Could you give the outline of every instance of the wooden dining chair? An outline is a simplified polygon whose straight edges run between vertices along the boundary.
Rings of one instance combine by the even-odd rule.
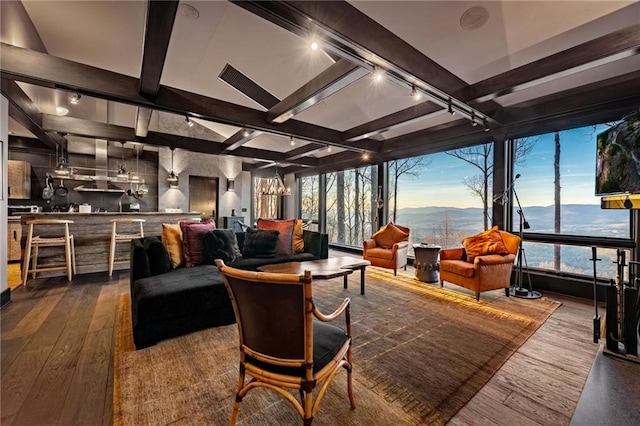
[[[237,419],[240,403],[249,390],[260,386],[274,390],[290,402],[302,418],[304,426],[311,424],[329,384],[341,367],[346,368],[348,392],[351,408],[356,408],[352,388],[352,365],[350,309],[350,301],[347,297],[333,313],[325,315],[318,310],[313,301],[311,272],[307,271],[302,275],[269,273],[245,271],[226,266],[220,259],[215,262],[221,272],[232,302],[237,321],[240,345],[240,365],[237,391],[229,425],[234,425]],[[345,312],[346,329],[329,324]],[[299,402],[288,389],[298,389],[300,397]],[[250,380],[245,384],[245,375],[251,376]],[[313,390],[319,388],[314,398]]]

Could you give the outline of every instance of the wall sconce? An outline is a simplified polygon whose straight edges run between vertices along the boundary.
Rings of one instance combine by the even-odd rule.
[[[227,191],[230,192],[234,192],[235,190],[235,179],[230,179],[232,178],[228,179],[227,180]]]
[[[167,179],[170,188],[178,188],[179,186],[179,178],[177,174],[175,173],[174,168],[174,152],[175,148],[171,146],[170,151],[171,149],[171,169]]]

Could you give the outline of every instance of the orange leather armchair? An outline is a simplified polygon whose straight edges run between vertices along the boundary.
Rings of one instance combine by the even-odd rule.
[[[370,261],[372,266],[377,266],[394,270],[394,276],[397,275],[397,269],[404,267],[406,271],[408,248],[408,236],[410,232],[409,228],[399,225],[393,225],[400,230],[408,235],[400,241],[396,242],[389,248],[382,247],[378,246],[374,237],[363,242],[364,249],[363,254],[364,260]],[[383,232],[384,226],[381,230]]]
[[[442,287],[444,281],[464,287],[475,292],[476,301],[480,299],[480,292],[504,288],[508,297],[511,278],[511,274],[516,255],[520,242],[520,237],[504,231],[499,231],[509,254],[504,255],[492,254],[477,256],[472,263],[463,259],[464,248],[445,249],[441,250],[439,266],[440,276],[440,286]]]

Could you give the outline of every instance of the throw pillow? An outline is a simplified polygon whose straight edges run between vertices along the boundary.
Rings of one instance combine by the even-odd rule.
[[[303,221],[300,219],[298,219],[295,226],[294,231],[294,237],[293,241],[294,249],[296,253],[304,252],[303,226]]]
[[[245,258],[253,258],[276,257],[276,249],[278,242],[279,231],[275,230],[260,230],[249,228],[245,234],[242,256]]]
[[[283,220],[265,219],[259,218],[257,222],[257,228],[260,230],[275,230],[279,231],[278,244],[277,243],[276,254],[291,255],[295,253],[293,242],[293,237],[297,219]]]
[[[204,257],[204,263],[215,264],[215,259],[221,259],[227,264],[234,262],[242,258],[242,254],[239,248],[235,233],[233,230],[227,229],[218,229],[207,232],[203,235]]]
[[[165,273],[171,271],[172,267],[172,261],[168,251],[164,243],[160,240],[149,238],[145,239],[143,244],[149,261],[150,272],[152,276]]]
[[[204,257],[202,236],[207,232],[216,229],[215,223],[213,219],[210,219],[202,223],[192,222],[180,222],[180,226],[183,236],[183,251],[186,267],[191,267],[196,266],[202,263]]]
[[[407,240],[408,234],[397,227],[392,223],[390,222],[372,236],[375,241],[377,246],[385,248],[391,248],[395,243]]]
[[[182,232],[179,224],[170,224],[162,223],[162,241],[168,250],[173,268],[178,268],[184,264],[183,249]]]
[[[467,261],[473,263],[475,258],[474,257],[491,254],[497,254],[504,255],[510,253],[504,244],[502,237],[498,229],[498,225],[492,228],[470,237],[465,238],[462,242],[467,255]]]

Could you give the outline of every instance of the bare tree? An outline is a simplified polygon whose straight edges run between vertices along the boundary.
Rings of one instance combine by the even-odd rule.
[[[446,154],[464,161],[478,169],[480,174],[464,178],[463,183],[469,190],[473,194],[480,197],[483,206],[484,226],[485,230],[489,228],[490,217],[488,213],[489,203],[489,189],[492,184],[492,180],[494,171],[493,158],[493,143],[487,143],[466,148],[462,148],[446,152]],[[538,139],[528,138],[515,139],[515,151],[514,160],[517,165],[523,165],[526,161],[526,157],[531,151]]]
[[[403,175],[414,177],[417,177],[421,175],[421,168],[427,167],[430,163],[424,155],[419,157],[414,157],[398,160],[390,161],[388,167],[389,172],[390,184],[392,187],[393,194],[391,195],[393,202],[393,207],[391,212],[392,220],[395,223],[397,219],[397,206],[398,184],[398,179]]]

